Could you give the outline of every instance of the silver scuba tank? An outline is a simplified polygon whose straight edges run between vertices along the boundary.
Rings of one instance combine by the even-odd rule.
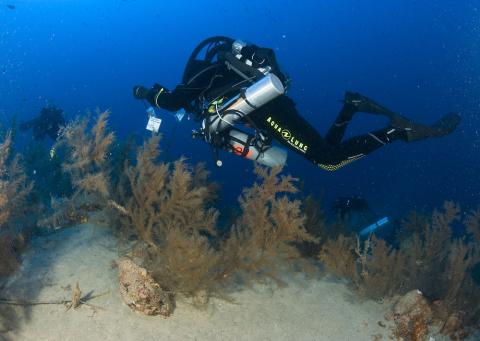
[[[217,132],[220,132],[227,128],[231,128],[238,120],[249,114],[253,111],[281,95],[285,93],[285,88],[279,78],[275,75],[270,73],[246,89],[242,94],[238,95],[226,103],[220,108],[216,108],[216,113],[204,119],[202,123],[202,128],[210,134]]]
[[[231,129],[228,134],[226,144],[229,148],[227,150],[235,154],[257,162],[268,167],[281,166],[285,165],[287,157],[287,153],[284,149],[274,146],[267,146],[261,149],[255,145],[249,145],[249,141],[251,136],[237,129]]]

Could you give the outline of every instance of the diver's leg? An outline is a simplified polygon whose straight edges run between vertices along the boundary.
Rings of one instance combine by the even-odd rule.
[[[333,145],[339,144],[343,138],[348,125],[355,113],[362,112],[384,115],[392,119],[398,115],[386,108],[379,105],[370,99],[358,93],[346,91],[343,100],[343,106],[335,121],[326,134],[326,141]]]
[[[255,125],[265,131],[271,136],[288,148],[300,154],[313,163],[326,170],[335,170],[366,155],[371,152],[395,140],[406,138],[405,131],[389,127],[372,133],[350,139],[344,142],[332,144],[321,136],[312,125],[308,122],[296,111],[295,106],[292,100],[285,96],[281,96],[257,110],[250,116]],[[347,110],[341,112],[337,121],[350,117],[355,113],[346,106]],[[341,131],[336,134],[341,135]]]
[[[344,166],[363,157],[376,150],[392,142],[399,140],[407,141],[406,131],[397,129],[390,127],[389,127],[351,138],[339,144],[333,145],[330,144],[328,148],[314,157],[317,161],[315,162],[320,168],[331,171],[335,171]]]
[[[361,112],[380,115],[386,116],[391,119],[392,119],[400,115],[383,106],[377,103],[371,99],[356,92],[346,91],[345,96],[343,102],[347,105],[354,107],[357,112]]]
[[[249,116],[257,127],[261,129],[288,148],[300,154],[315,164],[324,169],[333,171],[372,152],[385,145],[398,140],[412,141],[412,132],[416,131],[391,126],[363,135],[352,138],[340,143],[332,144],[322,137],[311,124],[302,117],[296,110],[294,102],[286,96],[280,96],[264,106],[256,110]],[[432,126],[437,130],[437,135],[430,136],[440,136],[452,131],[451,127],[459,122],[455,119],[459,116],[454,114]],[[426,138],[423,134],[420,138]]]
[[[362,112],[381,115],[388,117],[390,120],[389,126],[399,130],[405,130],[407,134],[406,142],[410,142],[415,141],[430,137],[439,137],[447,135],[454,131],[460,122],[460,116],[455,113],[450,113],[443,116],[442,118],[432,125],[426,125],[417,123],[408,118],[396,113],[385,107],[377,103],[369,98],[358,93],[350,92],[346,92],[344,102],[344,104],[353,107],[356,112]]]
[[[340,143],[344,136],[347,127],[349,123],[352,119],[355,113],[358,112],[357,108],[353,105],[345,100],[343,102],[343,106],[334,122],[328,131],[325,137],[326,141],[330,144],[334,145]]]
[[[430,137],[438,137],[446,135],[452,132],[459,123],[459,116],[456,114],[447,114],[433,126],[423,126],[417,125],[413,128],[405,127],[399,128],[391,126],[366,134],[354,137],[335,145],[330,144],[328,148],[312,158],[319,167],[331,171],[339,169],[349,163],[359,159],[380,148],[388,144],[398,140],[410,142]]]

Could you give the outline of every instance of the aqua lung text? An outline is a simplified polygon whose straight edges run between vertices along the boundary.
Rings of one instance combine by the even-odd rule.
[[[270,124],[270,126],[274,129],[279,133],[280,133],[284,140],[286,140],[290,145],[304,153],[306,153],[308,149],[308,145],[307,145],[299,140],[294,136],[293,136],[289,130],[282,127],[276,122],[270,117],[272,116],[268,117],[266,121]]]

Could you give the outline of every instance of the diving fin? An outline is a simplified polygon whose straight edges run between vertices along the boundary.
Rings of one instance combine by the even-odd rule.
[[[450,113],[443,116],[442,118],[432,125],[426,125],[418,124],[403,117],[396,118],[392,120],[391,125],[392,127],[397,128],[404,129],[406,133],[406,138],[407,142],[411,142],[421,140],[426,138],[435,137],[441,137],[447,135],[451,133],[456,129],[459,124],[461,120],[459,115],[455,113]]]
[[[361,112],[386,116],[391,119],[398,114],[397,114],[385,107],[379,104],[367,97],[359,93],[346,91],[344,99],[342,102],[346,105],[351,106],[357,112]]]

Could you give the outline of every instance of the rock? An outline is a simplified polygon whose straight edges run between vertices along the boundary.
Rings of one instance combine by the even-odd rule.
[[[395,303],[393,311],[395,315],[400,316],[405,316],[411,318],[417,316],[421,316],[427,321],[431,319],[432,315],[432,311],[428,302],[423,295],[419,290],[412,290],[403,296]]]
[[[413,290],[398,299],[393,308],[394,322],[395,322],[394,335],[397,339],[413,340],[417,341],[426,340],[428,333],[428,325],[432,318],[432,310],[428,302],[419,290]]]
[[[448,317],[440,332],[444,335],[448,335],[453,340],[457,339],[459,340],[465,338],[466,334],[467,334],[463,328],[463,324],[460,317],[455,312]]]
[[[172,294],[164,291],[160,286],[151,276],[146,269],[139,266],[131,260],[127,258],[123,258],[118,262],[119,276],[119,286],[120,294],[125,303],[135,311],[148,315],[159,315],[168,316],[172,313],[174,306],[174,298]]]

